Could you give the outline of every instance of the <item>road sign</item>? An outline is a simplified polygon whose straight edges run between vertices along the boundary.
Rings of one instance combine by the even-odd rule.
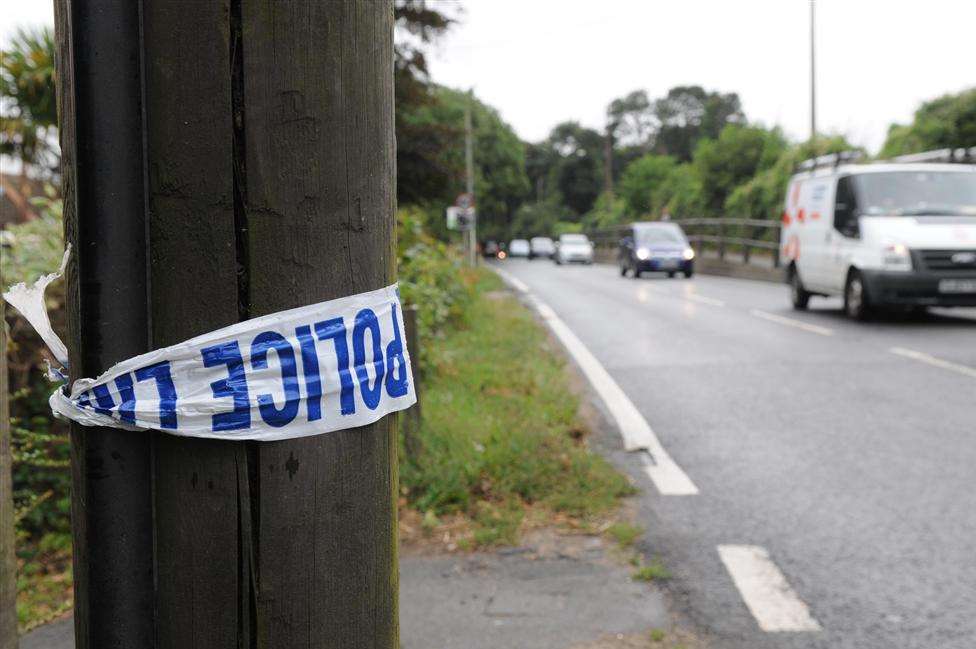
[[[474,223],[476,216],[476,210],[472,207],[465,208],[457,206],[449,206],[446,211],[446,221],[448,230],[467,231],[471,229]]]
[[[468,193],[461,193],[457,198],[455,202],[456,206],[463,209],[469,209],[474,207],[474,198],[472,194]]]

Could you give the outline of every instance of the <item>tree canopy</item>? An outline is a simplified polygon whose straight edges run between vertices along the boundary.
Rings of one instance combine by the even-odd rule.
[[[885,158],[910,153],[943,148],[968,147],[976,146],[976,87],[957,94],[948,94],[924,103],[915,113],[913,123],[906,125],[892,124],[879,157]]]

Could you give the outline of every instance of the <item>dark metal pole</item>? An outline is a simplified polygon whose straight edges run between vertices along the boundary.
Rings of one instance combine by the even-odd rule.
[[[817,136],[816,113],[816,68],[815,45],[815,8],[816,4],[815,0],[810,0],[810,82],[811,92],[810,96],[811,100],[811,143],[815,142]]]
[[[139,4],[128,0],[57,0],[56,5],[58,100],[63,161],[66,239],[74,250],[67,277],[67,306],[72,378],[93,377],[117,362],[148,350],[141,47]],[[71,427],[73,476],[72,519],[74,542],[75,613],[76,648],[117,649],[154,646],[153,601],[153,549],[149,436],[108,428]]]

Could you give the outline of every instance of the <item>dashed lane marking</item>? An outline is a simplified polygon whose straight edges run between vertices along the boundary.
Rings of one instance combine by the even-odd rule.
[[[756,317],[772,322],[792,327],[825,336],[829,336],[833,335],[833,330],[825,327],[820,326],[755,309],[751,309],[750,314]]]
[[[815,632],[821,630],[821,626],[812,616],[808,607],[791,588],[783,574],[762,547],[747,545],[718,545],[718,553],[745,603],[762,630],[768,632]]]
[[[922,352],[898,347],[893,347],[889,351],[894,354],[946,370],[958,373],[972,378],[976,378],[976,368],[970,367],[941,359]]]

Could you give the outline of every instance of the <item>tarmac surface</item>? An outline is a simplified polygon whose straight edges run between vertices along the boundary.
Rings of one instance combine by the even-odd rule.
[[[675,576],[668,586],[673,604],[718,648],[972,649],[976,630],[976,313],[973,309],[937,310],[914,317],[892,315],[866,324],[845,319],[839,300],[813,299],[808,313],[791,310],[785,285],[702,275],[689,279],[648,274],[639,279],[622,278],[612,265],[558,267],[547,261],[510,260],[499,265],[554,311],[598,360],[650,424],[665,450],[697,487],[698,495],[662,496],[644,475],[639,520],[648,530],[645,550],[660,554]],[[805,631],[767,631],[791,611],[810,615]],[[638,477],[649,458],[617,451],[610,454]],[[726,565],[718,547],[729,547],[746,565]]]

